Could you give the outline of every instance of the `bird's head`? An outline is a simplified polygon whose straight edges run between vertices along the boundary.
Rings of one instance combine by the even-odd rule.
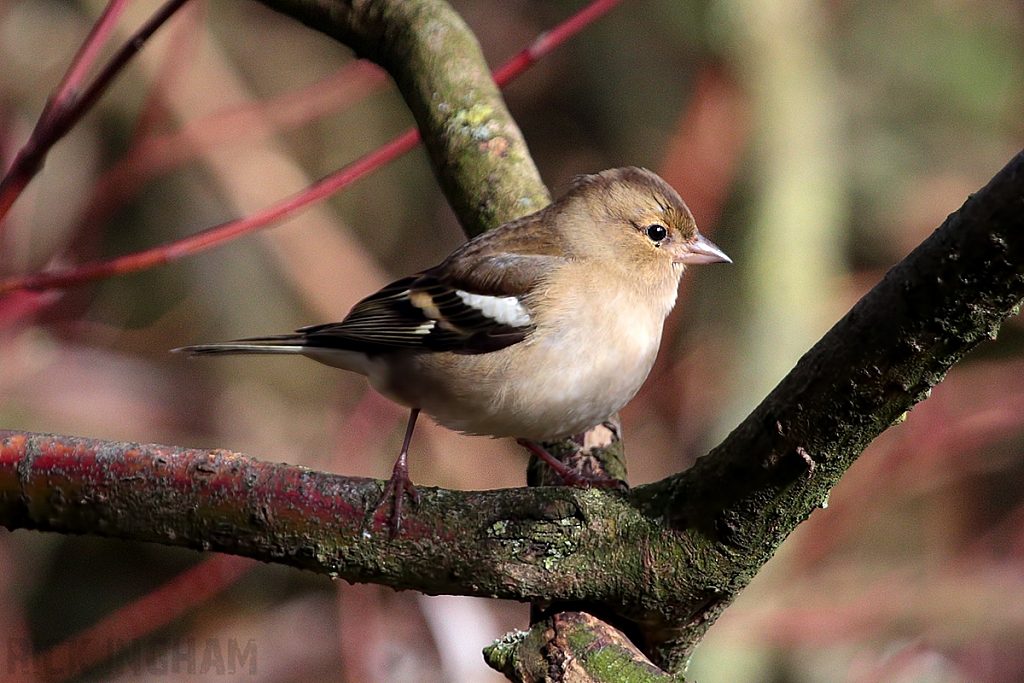
[[[573,234],[566,237],[587,257],[612,260],[629,269],[641,272],[649,270],[671,271],[678,276],[686,265],[691,265],[732,261],[726,254],[698,231],[693,216],[676,191],[655,173],[641,168],[626,167],[607,170],[597,174],[578,177],[564,199],[566,210],[574,213]]]

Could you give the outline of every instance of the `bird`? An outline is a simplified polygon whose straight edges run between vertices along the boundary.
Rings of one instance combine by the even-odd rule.
[[[547,453],[540,443],[583,433],[622,409],[646,380],[659,349],[665,319],[675,305],[680,278],[687,266],[732,261],[726,254],[698,231],[694,218],[679,194],[655,172],[635,167],[624,167],[576,177],[562,197],[536,212],[480,234],[459,247],[440,264],[394,282],[358,302],[342,321],[308,326],[292,333],[181,347],[173,351],[191,356],[246,354],[295,354],[365,376],[377,392],[411,410],[402,449],[374,510],[392,500],[391,536],[400,533],[404,493],[417,505],[420,495],[408,474],[408,453],[417,418],[422,410],[446,428],[472,435],[511,437],[553,467],[567,485],[588,486],[597,483],[576,473]]]

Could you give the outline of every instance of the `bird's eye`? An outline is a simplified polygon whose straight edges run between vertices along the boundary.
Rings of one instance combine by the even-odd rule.
[[[649,225],[646,229],[646,234],[649,239],[656,243],[659,243],[666,239],[668,235],[667,229],[663,225],[655,223],[656,224]]]

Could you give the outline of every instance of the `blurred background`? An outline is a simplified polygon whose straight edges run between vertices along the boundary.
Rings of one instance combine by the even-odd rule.
[[[654,373],[623,416],[632,485],[683,470],[727,434],[853,303],[1024,146],[1024,6],[1013,0],[626,0],[621,6],[521,77],[505,91],[545,180],[560,195],[573,175],[625,164],[654,168],[681,192],[704,231],[732,256],[736,264],[688,270]],[[296,358],[234,358],[188,362],[167,349],[193,343],[280,332],[341,318],[353,303],[389,280],[436,263],[464,239],[419,149],[292,221],[165,267],[51,295],[19,294],[0,298],[0,427],[101,438],[235,449],[255,457],[355,475],[386,477],[400,445],[406,416],[355,377]],[[960,364],[904,422],[879,438],[713,628],[693,658],[688,675],[700,682],[1024,681],[1024,331],[1016,318]],[[0,276],[151,247],[248,213],[309,185],[413,123],[390,81],[332,41],[252,2],[193,0],[147,47],[90,115],[55,147],[44,170],[15,205],[0,242]],[[525,605],[352,586],[292,569],[156,546],[0,529],[0,681],[126,680],[395,681],[500,681],[479,656],[491,639],[528,622]],[[0,5],[0,155],[9,163],[102,7],[93,0],[1,0]],[[509,442],[457,436],[424,420],[413,443],[410,472],[418,484],[466,489],[523,486],[526,456]],[[495,66],[581,7],[581,1],[455,1]],[[121,39],[157,7],[151,0],[135,0],[121,23]]]

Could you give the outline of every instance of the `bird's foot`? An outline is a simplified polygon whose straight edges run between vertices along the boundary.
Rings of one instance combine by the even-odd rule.
[[[522,439],[517,439],[517,443],[525,448],[545,463],[561,478],[564,485],[582,488],[614,488],[620,490],[628,490],[628,484],[623,480],[610,477],[596,476],[588,476],[569,467],[564,463],[548,453],[542,446],[533,441]]]
[[[386,483],[379,498],[374,507],[374,515],[391,500],[393,504],[390,520],[390,538],[394,539],[398,536],[401,529],[403,502],[405,494],[408,494],[413,504],[418,505],[420,501],[420,494],[409,476],[406,460],[400,457],[393,467],[392,475]]]
[[[401,452],[394,465],[391,477],[385,485],[379,498],[374,508],[374,517],[379,509],[386,504],[389,499],[393,499],[393,508],[390,523],[390,537],[393,541],[398,536],[401,529],[402,511],[404,495],[408,493],[413,503],[418,506],[420,499],[420,495],[408,474],[407,456],[418,415],[420,410],[414,407],[411,411]]]
[[[798,455],[802,458],[807,467],[806,476],[809,480],[813,474],[816,467],[816,463],[807,451],[801,446],[797,446],[795,450]]]

